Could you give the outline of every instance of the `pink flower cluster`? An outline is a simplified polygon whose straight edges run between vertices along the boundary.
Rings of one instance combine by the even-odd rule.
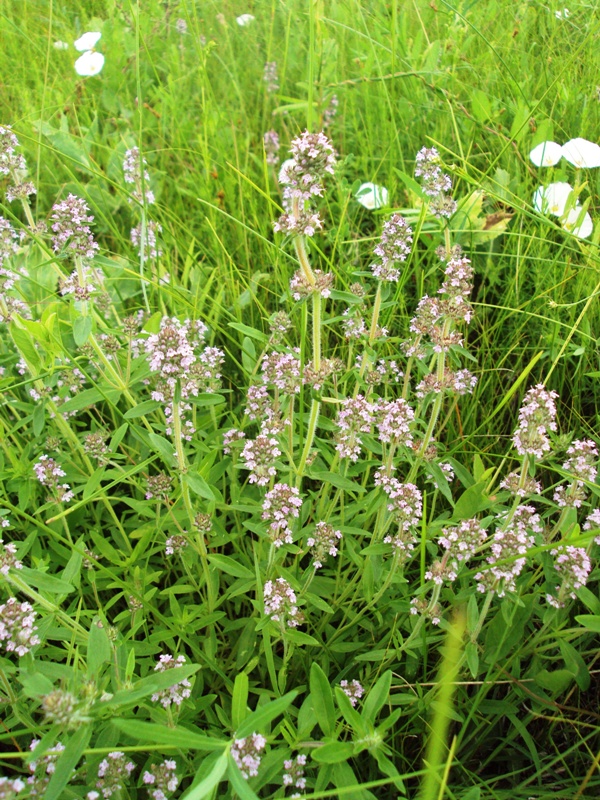
[[[153,702],[160,702],[165,709],[173,705],[180,706],[184,699],[190,698],[191,692],[191,683],[187,678],[175,683],[167,688],[154,693],[151,698]],[[159,656],[159,660],[154,669],[155,672],[162,672],[184,666],[186,662],[185,656],[181,655],[175,657],[167,654]]]
[[[298,517],[302,502],[298,489],[278,482],[265,496],[262,507],[262,519],[269,522],[269,535],[275,547],[280,547],[285,543],[293,543],[291,526],[292,520]]]
[[[235,739],[231,748],[231,755],[242,775],[246,779],[257,776],[261,760],[261,754],[266,745],[266,738],[256,732],[247,737],[239,739]]]
[[[293,628],[301,624],[303,620],[302,615],[297,606],[297,597],[290,585],[285,579],[280,577],[273,581],[267,581],[264,586],[263,594],[264,606],[264,613],[275,621],[279,622]]]

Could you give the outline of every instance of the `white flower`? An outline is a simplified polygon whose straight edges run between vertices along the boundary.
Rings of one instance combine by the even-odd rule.
[[[283,185],[288,185],[290,182],[290,177],[287,171],[296,163],[294,159],[291,158],[284,161],[281,165],[279,173],[278,178],[279,183]]]
[[[570,12],[568,8],[563,8],[565,9],[555,11],[555,17],[558,19],[566,19],[570,16]]]
[[[581,168],[595,168],[600,167],[600,146],[583,138],[576,138],[568,141],[562,148],[562,155],[567,161],[576,167]]]
[[[236,20],[237,24],[243,27],[250,25],[254,21],[255,17],[251,14],[243,14],[237,17]]]
[[[53,47],[57,50],[67,50],[69,47],[68,43],[58,40],[53,43]]]
[[[79,51],[82,52],[93,49],[101,37],[101,32],[86,32],[78,39],[74,43],[75,48]]]
[[[590,214],[586,212],[580,221],[581,212],[583,207],[580,205],[576,205],[575,208],[571,209],[562,223],[564,228],[578,238],[586,238],[590,236],[593,231],[593,222]]]
[[[533,199],[533,204],[536,211],[543,214],[549,214],[560,217],[564,214],[568,198],[573,190],[570,184],[565,182],[550,183],[547,187],[539,187],[534,194]]]
[[[548,167],[556,165],[563,154],[561,145],[551,141],[546,141],[539,144],[531,150],[529,156],[534,165],[538,167]]]
[[[89,50],[76,60],[74,67],[78,75],[83,76],[92,76],[96,75],[102,70],[105,60],[103,55],[95,51]]]
[[[369,182],[361,184],[355,195],[357,201],[367,209],[372,210],[388,205],[389,194],[387,188]]]

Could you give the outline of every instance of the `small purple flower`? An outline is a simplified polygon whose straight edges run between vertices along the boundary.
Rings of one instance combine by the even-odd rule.
[[[323,565],[323,561],[329,556],[337,557],[339,543],[342,538],[342,533],[331,525],[323,521],[316,523],[315,529],[312,536],[307,539],[307,546],[312,549],[313,565],[315,569],[320,569]]]
[[[134,199],[141,204],[150,204],[154,203],[155,199],[154,195],[150,188],[150,177],[148,171],[145,169],[147,162],[145,158],[141,159],[139,148],[134,147],[126,151],[123,163],[123,167],[124,179],[126,183],[133,185],[132,194]]]
[[[400,271],[397,265],[405,261],[410,253],[413,239],[412,234],[412,229],[401,215],[395,214],[384,223],[380,241],[373,250],[378,259],[371,267],[374,276],[383,281],[397,282],[400,276]]]
[[[12,596],[5,604],[0,605],[0,640],[7,652],[14,652],[20,657],[26,655],[32,648],[41,642],[35,632],[38,628],[34,624],[37,613],[30,604],[26,602],[20,603]]]
[[[278,578],[274,581],[267,581],[264,586],[263,594],[264,606],[264,613],[275,621],[279,622],[283,625],[287,623],[287,627],[296,627],[303,623],[303,616],[297,606],[297,598],[295,593],[288,582],[283,578]]]
[[[106,799],[119,792],[124,788],[124,784],[135,768],[135,764],[127,759],[126,755],[122,752],[118,751],[114,751],[108,753],[106,758],[101,761],[98,768],[98,779],[96,783],[96,788],[100,789],[102,797]]]

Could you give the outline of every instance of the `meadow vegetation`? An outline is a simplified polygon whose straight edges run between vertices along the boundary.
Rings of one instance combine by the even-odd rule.
[[[599,22],[593,3],[341,0],[81,0],[6,0],[0,7],[0,637],[0,798],[101,798],[414,798],[420,800],[582,800],[600,795],[598,422],[599,412],[600,176],[594,143],[600,139]]]

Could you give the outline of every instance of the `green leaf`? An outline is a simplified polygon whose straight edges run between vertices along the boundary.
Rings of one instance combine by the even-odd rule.
[[[309,477],[316,480],[331,484],[337,488],[356,493],[363,493],[365,488],[349,479],[336,473],[326,471],[310,470],[309,473]]]
[[[183,479],[188,485],[192,492],[198,496],[210,501],[215,501],[215,496],[207,482],[200,474],[189,472],[183,475]]]
[[[215,566],[220,571],[238,578],[254,578],[254,573],[249,569],[241,565],[238,561],[231,557],[218,554],[209,555],[209,562]]]
[[[367,725],[360,714],[352,705],[349,698],[343,690],[338,685],[335,689],[336,702],[345,720],[359,737],[364,737],[367,733]]]
[[[481,122],[485,122],[492,118],[492,107],[488,96],[480,89],[475,88],[470,91],[471,99],[471,107],[474,117]]]
[[[534,677],[535,683],[542,688],[547,690],[554,694],[559,694],[566,690],[573,681],[574,677],[573,673],[569,670],[565,669],[559,669],[551,671],[544,669],[538,672]]]
[[[233,689],[232,700],[232,724],[235,730],[239,727],[248,714],[247,704],[248,698],[248,677],[245,672],[241,672],[236,675]]]
[[[230,322],[228,326],[258,341],[264,342],[268,341],[268,337],[265,334],[258,330],[242,323]]]
[[[291,629],[286,632],[286,638],[293,643],[300,646],[304,645],[321,647],[322,645],[315,637],[295,629]]]
[[[87,659],[88,675],[91,677],[98,675],[102,666],[111,661],[112,654],[112,650],[105,626],[100,617],[95,617],[91,624],[88,638],[87,651]]]
[[[227,742],[194,732],[182,727],[167,728],[163,725],[134,720],[116,719],[112,724],[120,731],[131,738],[154,744],[170,746],[182,750],[213,751],[224,750],[227,746]]]
[[[32,417],[33,427],[33,433],[36,438],[42,435],[45,425],[45,407],[43,403],[40,403],[35,406]]]
[[[583,627],[596,633],[600,633],[600,615],[577,615],[575,618]]]
[[[10,323],[10,334],[19,352],[35,375],[41,370],[41,359],[35,347],[33,338],[29,332],[17,326],[15,322]]]
[[[458,498],[453,511],[452,520],[457,521],[472,518],[478,513],[488,508],[493,504],[486,492],[488,480],[477,483],[465,490],[462,495]]]
[[[91,317],[82,315],[77,317],[76,317],[73,323],[73,335],[75,343],[78,347],[82,346],[87,340],[92,330],[92,321]]]
[[[131,408],[122,415],[126,419],[131,419],[140,417],[151,413],[160,408],[161,404],[153,400],[147,400]]]
[[[174,460],[174,445],[168,440],[166,438],[155,433],[149,433],[148,438],[155,450],[163,459],[166,465],[171,466]]]
[[[479,652],[476,643],[468,641],[465,647],[465,655],[468,667],[474,680],[477,677],[479,669]]]
[[[74,591],[74,586],[66,581],[30,568],[24,567],[19,571],[19,577],[21,577],[27,585],[35,587],[41,591],[57,595],[68,594]]]
[[[219,394],[206,392],[188,398],[187,402],[189,402],[200,407],[206,407],[220,405],[226,402],[225,397]]]
[[[346,761],[354,755],[354,744],[350,742],[340,742],[336,741],[327,743],[321,747],[315,749],[312,753],[313,760],[319,763],[334,764]]]
[[[274,700],[258,708],[247,717],[236,732],[236,738],[243,738],[254,732],[261,731],[276,717],[280,715],[286,710],[296,697],[298,693],[297,691],[291,691],[281,697]]]
[[[249,785],[247,780],[242,775],[237,765],[230,756],[229,760],[228,777],[231,786],[236,795],[242,800],[259,800],[259,798]]]
[[[318,663],[313,662],[311,666],[310,675],[310,691],[312,699],[312,706],[317,723],[326,736],[332,736],[335,728],[336,718],[332,692],[329,680]]]
[[[242,364],[246,373],[251,374],[254,370],[256,362],[256,349],[252,340],[247,336],[245,336],[242,343]]]
[[[90,740],[92,732],[92,725],[85,725],[72,734],[67,743],[64,750],[57,760],[49,783],[43,794],[45,800],[58,800],[67,786],[80,759]]]
[[[182,800],[201,800],[209,795],[222,779],[227,771],[229,755],[226,749],[215,763],[209,774],[198,783],[190,787],[182,797]]]
[[[106,400],[115,405],[121,396],[121,391],[110,389],[104,393],[95,388],[84,390],[68,400],[60,406],[61,413],[70,413],[81,410],[101,401]]]
[[[363,704],[362,713],[365,718],[374,723],[377,715],[388,700],[392,677],[392,672],[388,670],[381,675],[381,676],[369,692]]]

